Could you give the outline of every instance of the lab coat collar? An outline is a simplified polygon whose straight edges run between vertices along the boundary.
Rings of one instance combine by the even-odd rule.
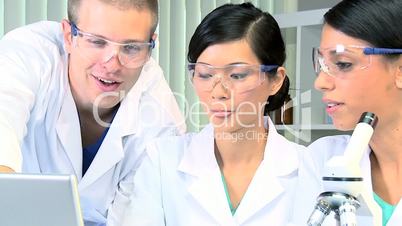
[[[79,182],[79,188],[81,189],[88,186],[100,177],[116,164],[116,163],[124,157],[121,135],[118,125],[112,124],[100,148],[91,165],[85,175],[85,177],[82,177],[82,143],[80,134],[81,134],[78,115],[74,101],[69,87],[67,86],[65,97],[63,103],[56,127],[57,133],[64,150],[67,154],[74,169],[75,174]]]
[[[377,203],[374,199],[373,195],[374,193],[372,185],[371,164],[370,159],[370,155],[372,151],[370,147],[368,146],[364,155],[360,163],[360,164],[365,182],[366,191],[368,192],[370,199],[369,201],[377,205]],[[392,215],[387,224],[387,226],[399,226],[402,221],[402,204],[401,199],[398,203]],[[381,212],[381,210],[379,206],[378,207],[378,211]]]
[[[79,181],[82,177],[82,145],[79,120],[75,102],[74,102],[68,81],[65,81],[65,94],[56,126],[56,131],[59,139],[73,167],[76,176]],[[69,78],[65,78],[66,80]]]
[[[139,110],[141,98],[156,79],[153,71],[155,67],[152,67],[155,63],[152,57],[144,66],[142,71],[137,81],[122,101],[108,132],[105,137],[91,165],[88,169],[79,186],[83,188],[90,185],[112,168],[120,161],[124,158],[125,153],[124,152],[123,141],[124,137],[137,133],[139,128]]]
[[[154,59],[150,58],[146,64],[144,65],[140,75],[137,81],[128,93],[126,97],[122,100],[121,105],[115,117],[114,121],[120,129],[122,137],[134,134],[138,131],[139,126],[140,104],[142,95],[151,95],[147,92],[150,88],[158,79],[157,77],[160,73],[156,70],[160,69]]]
[[[221,177],[221,173],[214,154],[214,130],[212,125],[207,125],[201,132],[193,136],[190,143],[184,153],[183,157],[178,166],[178,171],[180,171],[191,176],[185,181],[187,189],[197,202],[221,225],[228,225],[228,222],[233,221],[226,197]]]
[[[152,84],[152,82],[156,80],[155,76],[151,76],[154,70],[152,66],[156,63],[151,58],[144,67],[136,83],[123,100],[107,134],[84,178],[82,178],[82,146],[80,126],[77,112],[68,81],[68,76],[66,76],[65,87],[66,92],[65,95],[56,127],[57,134],[63,147],[69,158],[74,169],[75,174],[80,182],[78,187],[82,188],[88,186],[104,174],[116,164],[124,157],[124,153],[122,141],[125,136],[131,135],[136,133],[138,129],[138,116],[140,99],[143,94]],[[67,64],[65,69],[67,72]]]
[[[286,190],[282,183],[287,180],[291,179],[298,174],[294,171],[298,170],[300,150],[298,150],[294,144],[290,142],[279,134],[277,132],[274,125],[270,119],[266,116],[265,122],[268,127],[268,136],[267,143],[264,154],[264,159],[255,174],[236,212],[235,216],[239,225],[244,223],[255,214],[277,198]]]
[[[296,147],[276,132],[274,125],[269,118],[265,118],[267,126],[269,124],[269,131],[267,143],[265,148],[264,159],[255,174],[236,212],[235,217],[231,216],[224,189],[221,178],[221,173],[214,154],[214,144],[213,129],[212,125],[206,126],[200,133],[195,135],[188,146],[178,167],[178,171],[193,176],[191,180],[187,181],[189,193],[200,203],[202,207],[222,225],[235,220],[240,224],[251,217],[281,194],[284,190],[281,180],[287,180],[289,176],[298,168],[298,153]]]
[[[402,221],[402,205],[401,203],[402,201],[400,200],[395,209],[392,215],[387,224],[387,226],[400,226],[400,225]]]
[[[193,135],[192,139],[185,152],[182,159],[179,164],[178,169],[179,171],[195,176],[200,176],[203,174],[207,174],[219,167],[217,164],[214,152],[214,130],[212,125],[209,124],[197,134]]]
[[[194,135],[179,165],[178,170],[195,176],[203,173],[209,173],[202,170],[204,168],[210,169],[217,166],[214,151],[214,130],[212,125],[209,124],[197,134]],[[290,142],[276,131],[275,126],[269,117],[264,117],[265,123],[268,128],[268,139],[264,154],[264,161],[269,161],[269,164],[273,164],[273,168],[278,176],[285,176],[297,170],[299,162],[299,153],[296,147],[296,144]],[[282,161],[275,161],[279,159],[286,159],[286,164]]]
[[[265,117],[266,123],[268,126],[268,136],[267,143],[264,155],[264,161],[268,161],[267,165],[272,169],[269,169],[275,171],[277,176],[286,176],[291,174],[298,169],[299,165],[299,157],[301,153],[300,149],[305,149],[296,143],[291,142],[277,132],[275,126],[269,117]]]
[[[79,184],[79,188],[83,189],[84,188],[89,186],[117,164],[124,156],[124,151],[122,141],[121,132],[118,125],[112,123],[107,134],[106,135],[93,161]]]

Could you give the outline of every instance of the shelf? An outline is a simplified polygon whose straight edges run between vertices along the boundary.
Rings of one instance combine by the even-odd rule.
[[[292,99],[293,112],[292,122],[295,124],[287,125],[279,124],[275,126],[279,132],[288,139],[300,144],[307,145],[318,138],[324,136],[340,134],[342,131],[337,130],[330,122],[325,110],[325,106],[322,102],[322,96],[320,92],[314,88],[314,84],[316,76],[312,66],[312,62],[311,58],[312,48],[319,46],[323,21],[323,15],[328,11],[327,7],[322,9],[293,12],[274,15],[275,19],[277,20],[284,38],[286,46],[287,59],[285,64],[292,89],[291,93]]]
[[[323,16],[329,9],[330,8],[326,8],[322,9],[313,10],[294,12],[290,13],[278,14],[274,15],[274,17],[278,23],[281,28],[285,28],[303,26],[315,25],[322,24],[322,20]]]

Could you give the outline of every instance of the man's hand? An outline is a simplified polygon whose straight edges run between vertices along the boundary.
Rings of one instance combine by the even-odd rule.
[[[0,165],[0,173],[11,173],[16,172],[14,170],[6,166],[4,166]]]

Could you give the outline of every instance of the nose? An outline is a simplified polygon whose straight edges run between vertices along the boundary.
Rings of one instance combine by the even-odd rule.
[[[214,82],[212,88],[211,94],[213,99],[218,100],[225,100],[229,98],[230,98],[230,91],[229,86],[222,76],[219,76]]]
[[[315,80],[314,85],[315,89],[322,92],[334,89],[335,87],[334,79],[336,79],[333,76],[329,75],[321,70],[320,71]]]
[[[114,48],[105,49],[105,54],[103,58],[101,63],[103,67],[107,69],[107,71],[112,72],[119,70],[123,65],[120,59],[119,54],[120,49],[116,46],[114,46]]]

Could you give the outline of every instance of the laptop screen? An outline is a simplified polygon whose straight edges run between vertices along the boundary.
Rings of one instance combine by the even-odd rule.
[[[72,175],[51,175],[29,174],[0,174],[0,225],[9,226],[83,226],[82,214],[80,209],[76,178]]]

